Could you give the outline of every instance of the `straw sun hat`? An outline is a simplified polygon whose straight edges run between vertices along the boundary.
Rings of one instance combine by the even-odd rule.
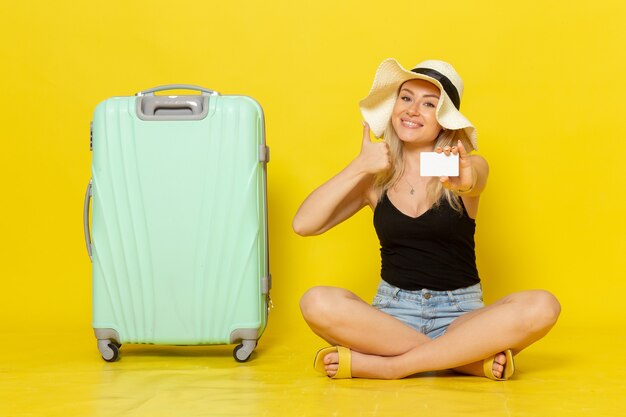
[[[453,130],[461,130],[466,137],[465,143],[471,143],[473,149],[477,150],[477,139],[476,130],[469,120],[459,112],[460,102],[463,92],[463,81],[451,65],[445,62],[436,60],[429,60],[419,63],[411,70],[404,69],[395,59],[389,58],[381,63],[376,73],[369,95],[360,102],[361,113],[376,137],[381,137],[388,125],[400,86],[405,82],[412,79],[420,79],[428,81],[439,87],[441,94],[436,110],[436,118],[440,125],[446,129]]]

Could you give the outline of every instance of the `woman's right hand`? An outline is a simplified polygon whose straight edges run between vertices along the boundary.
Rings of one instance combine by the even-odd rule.
[[[372,142],[370,138],[370,126],[365,122],[363,122],[363,134],[361,151],[357,159],[360,169],[369,174],[376,174],[390,168],[390,157],[387,143],[383,142]]]

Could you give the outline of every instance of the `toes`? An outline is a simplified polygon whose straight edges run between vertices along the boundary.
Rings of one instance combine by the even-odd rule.
[[[504,371],[506,364],[506,355],[502,352],[495,356],[494,361],[492,367],[492,371],[493,375],[497,378],[501,378],[504,373]]]
[[[334,352],[326,355],[324,359],[324,364],[328,365],[333,364],[337,365],[339,361],[339,357],[338,353]]]
[[[338,370],[338,364],[331,364],[325,366],[325,369],[328,376],[331,377],[335,376]]]
[[[336,375],[339,368],[339,355],[337,352],[333,352],[326,355],[324,359],[325,367],[326,372],[328,377],[333,377]]]
[[[504,370],[504,366],[495,362],[494,363],[492,367],[492,372],[495,377],[500,378],[502,377]]]

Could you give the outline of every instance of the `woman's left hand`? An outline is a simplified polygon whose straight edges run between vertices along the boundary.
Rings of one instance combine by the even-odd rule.
[[[449,156],[450,154],[459,155],[459,177],[440,176],[440,180],[445,188],[449,189],[454,192],[465,192],[471,190],[476,181],[474,177],[476,174],[472,168],[472,162],[469,154],[465,149],[461,141],[458,141],[458,146],[453,146],[437,147],[434,152],[443,153]]]

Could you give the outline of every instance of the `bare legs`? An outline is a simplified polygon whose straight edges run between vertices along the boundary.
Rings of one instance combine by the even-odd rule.
[[[304,318],[315,333],[330,343],[347,347],[353,351],[352,364],[352,375],[358,377],[394,379],[422,372],[454,368],[458,371],[475,375],[482,375],[482,360],[510,348],[516,353],[544,336],[555,323],[560,311],[560,305],[554,296],[544,291],[527,291],[512,294],[485,308],[466,314],[453,322],[446,334],[434,340],[430,339],[388,315],[377,310],[347,290],[330,287],[314,287],[303,296],[300,304]],[[337,354],[330,354],[325,358],[328,374],[336,372]],[[498,355],[494,364],[494,374],[501,373],[505,355]]]
[[[350,291],[341,288],[329,287],[314,287],[305,293],[300,302],[300,306],[305,320],[314,332],[332,345],[341,345],[358,352],[386,356],[395,356],[407,352],[415,346],[427,342],[429,338],[407,326],[400,321],[374,308]]]

